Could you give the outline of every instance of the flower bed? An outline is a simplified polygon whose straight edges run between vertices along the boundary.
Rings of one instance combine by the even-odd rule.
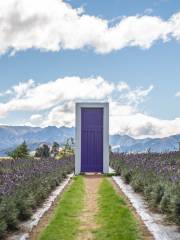
[[[71,158],[58,160],[52,158],[39,160],[35,159],[11,160],[4,160],[0,161],[0,238],[5,234],[7,230],[14,230],[18,229],[18,222],[30,218],[33,212],[43,201],[56,186],[58,186],[65,177],[74,170],[74,159],[72,156]]]
[[[169,152],[171,153],[157,154],[159,153],[136,154],[112,153],[110,159],[110,163],[111,167],[115,169],[117,174],[122,176],[127,184],[131,184],[135,191],[143,193],[151,208],[159,211],[167,215],[169,219],[180,225],[180,153],[176,152]]]

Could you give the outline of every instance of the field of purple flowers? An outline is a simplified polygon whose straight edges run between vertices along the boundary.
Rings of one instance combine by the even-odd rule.
[[[132,154],[116,153],[112,153],[110,159],[111,159],[110,163],[111,167],[115,169],[117,174],[122,176],[127,184],[131,184],[135,191],[143,193],[151,208],[157,211],[159,211],[167,215],[168,219],[180,225],[180,152],[171,152],[160,154],[156,153]]]
[[[56,160],[52,158],[46,159],[33,159],[5,160],[0,161],[0,240],[8,230],[9,231],[18,229],[18,222],[28,219],[32,215],[33,211],[37,208],[56,186],[58,186],[61,182],[66,176],[68,174],[72,172],[74,168],[74,158],[72,157],[67,159]]]

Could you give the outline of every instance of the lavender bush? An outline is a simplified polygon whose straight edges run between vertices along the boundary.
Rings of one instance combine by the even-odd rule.
[[[0,161],[0,238],[3,237],[7,230],[14,230],[18,228],[18,222],[27,219],[31,216],[34,209],[43,202],[43,201],[54,188],[65,178],[67,174],[71,173],[74,169],[74,159],[75,158],[71,157],[66,159],[57,160],[53,158],[43,159],[32,159],[4,160]]]
[[[135,191],[143,193],[151,208],[157,210],[166,214],[169,219],[175,222],[180,225],[180,152],[170,152],[168,153],[159,154],[157,153],[128,154],[120,153],[112,153],[111,156],[111,162],[110,160],[111,167],[115,169],[118,175],[121,175],[124,179],[126,183],[131,184]]]

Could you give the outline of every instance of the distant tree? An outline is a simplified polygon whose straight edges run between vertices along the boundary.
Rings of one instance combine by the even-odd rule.
[[[74,144],[74,140],[71,136],[71,138],[68,138],[65,144],[62,149],[57,155],[57,159],[59,159],[67,157],[74,155],[74,150],[73,146]]]
[[[19,146],[18,145],[16,149],[12,151],[7,153],[9,157],[12,157],[14,159],[21,159],[25,158],[30,157],[29,152],[28,146],[27,145],[25,141],[20,145]]]
[[[55,148],[59,148],[59,143],[55,142],[53,142],[52,147],[53,148],[54,147]]]
[[[18,147],[20,148],[20,152],[21,152],[23,156],[28,156],[29,154],[29,150],[27,145],[25,141]]]
[[[74,139],[71,137],[72,138],[68,138],[65,145],[65,148],[71,150],[73,145],[74,145]]]
[[[51,149],[51,153],[55,156],[58,154],[59,150],[59,144],[57,142],[53,142]]]
[[[41,146],[37,148],[35,153],[35,157],[46,158],[48,158],[50,155],[50,150],[48,145],[46,144],[42,144]]]

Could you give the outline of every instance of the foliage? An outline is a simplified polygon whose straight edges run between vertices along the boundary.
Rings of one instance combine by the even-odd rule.
[[[117,173],[125,179],[126,183],[131,184],[135,191],[143,193],[145,197],[148,202],[150,207],[158,211],[165,213],[169,219],[180,225],[180,156],[179,152],[159,153],[153,153],[149,152],[147,153],[135,154],[115,153],[111,154],[111,158],[110,163],[111,167],[115,169]]]
[[[10,157],[14,159],[21,159],[29,157],[29,151],[26,143],[25,141],[20,145],[16,148],[16,149],[12,151],[7,153],[9,157]]]
[[[71,156],[75,155],[74,154],[74,150],[73,147],[74,143],[74,139],[73,138],[69,138],[64,146],[60,152],[58,153],[56,158],[59,159],[65,158]]]
[[[117,240],[121,239],[122,240],[133,240],[140,239],[140,237],[138,231],[137,223],[128,207],[125,202],[115,191],[111,183],[105,178],[104,178],[101,184],[99,192],[99,212],[97,216],[97,220],[100,226],[98,230],[95,234],[95,239],[100,240],[104,240],[108,239]]]
[[[41,146],[37,148],[35,153],[35,157],[43,158],[47,158],[50,157],[50,150],[48,145],[46,144],[42,144]]]
[[[51,154],[53,154],[55,156],[58,154],[60,145],[56,142],[53,142],[51,149]]]
[[[78,216],[79,216],[80,211],[82,211],[83,203],[84,190],[84,186],[83,177],[79,176],[74,178],[74,182],[73,183],[70,187],[63,195],[56,210],[55,214],[52,220],[45,230],[41,233],[40,240],[50,240],[48,239],[55,240],[62,239],[66,240],[70,240],[74,239],[78,232],[78,229],[80,221]]]
[[[18,159],[14,160],[8,159],[0,161],[0,239],[5,235],[6,231],[11,230],[17,229],[19,221],[28,219],[31,216],[34,209],[43,202],[43,201],[48,195],[66,176],[68,174],[72,172],[74,168],[74,158],[62,159],[60,162],[53,158],[46,158],[44,159]]]

